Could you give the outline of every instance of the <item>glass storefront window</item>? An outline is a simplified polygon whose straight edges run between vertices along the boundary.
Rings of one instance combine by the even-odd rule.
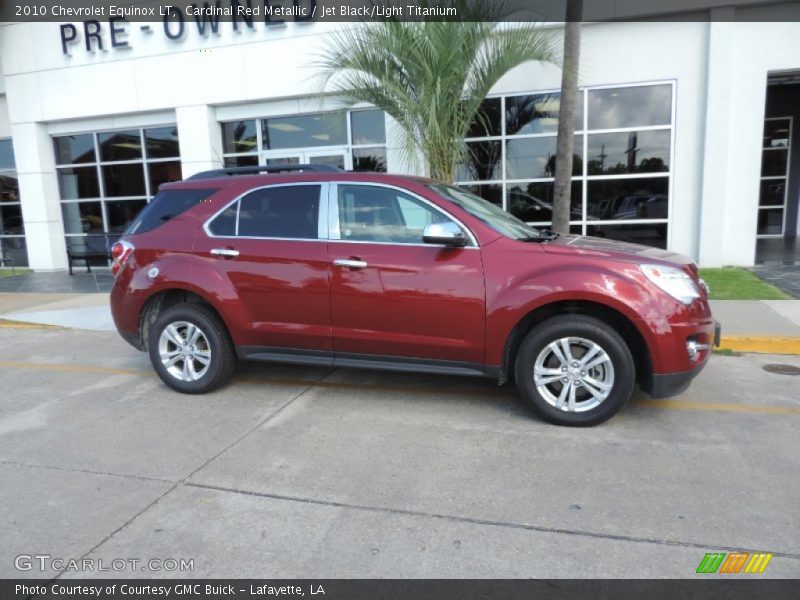
[[[555,174],[556,152],[556,136],[540,137],[511,139],[506,142],[506,179],[515,179],[552,178]],[[573,175],[580,175],[583,169],[582,152],[583,147],[582,136],[576,136],[574,143],[573,168]]]
[[[370,171],[385,172],[387,167],[385,113],[381,110],[372,108],[348,111],[315,113],[242,120],[221,123],[224,153],[223,160],[225,167],[255,166],[259,165],[276,166],[306,163],[324,164],[354,171]]]
[[[543,134],[557,132],[560,107],[560,93],[551,93],[516,96],[510,96],[506,98],[505,118],[506,126],[506,135]],[[575,119],[575,128],[578,132],[583,129],[583,92],[578,97],[578,106]]]
[[[501,125],[502,104],[500,98],[486,98],[481,105],[477,118],[473,120],[467,133],[466,138],[499,136],[502,134]]]
[[[14,266],[28,266],[27,248],[17,172],[12,140],[10,138],[0,139],[0,258],[10,259]],[[10,261],[4,261],[3,266],[10,266]]]
[[[671,124],[672,98],[672,86],[668,84],[662,85],[648,85],[617,88],[596,89],[588,91],[588,126],[590,130],[603,129],[613,129],[650,126],[665,126]]]
[[[241,121],[222,123],[223,147],[225,153],[242,153],[257,152],[258,148],[257,141],[256,120],[245,120]]]
[[[175,124],[156,127],[97,132],[53,137],[53,142],[57,163],[56,168],[62,206],[62,214],[65,232],[68,237],[94,233],[121,233],[156,193],[160,184],[182,179],[178,133]],[[106,264],[101,260],[92,264]]]
[[[352,145],[361,145],[380,144],[385,141],[385,116],[382,110],[374,109],[351,112],[351,141]]]
[[[101,161],[106,162],[142,159],[141,130],[118,131],[98,134],[98,139]]]
[[[347,144],[345,113],[337,112],[335,113],[323,113],[270,118],[262,120],[262,147],[266,150],[300,148],[322,146],[333,146]]]
[[[146,153],[148,159],[161,158],[180,158],[180,151],[177,127],[170,126],[144,130]]]
[[[93,134],[81,134],[79,135],[61,136],[54,139],[56,165],[89,163],[96,162],[95,146]]]
[[[665,245],[668,228],[673,128],[672,121],[673,83],[658,83],[580,89],[576,114],[570,213],[571,231],[586,234],[593,232],[609,237],[637,240],[659,246]],[[511,95],[489,99],[503,116],[502,131],[472,128],[466,140],[468,161],[457,169],[457,184],[491,200],[521,219],[540,226],[548,226],[552,219],[557,132],[560,107],[560,93],[556,91]],[[776,126],[765,132],[765,139],[773,133],[778,140],[781,128]],[[625,227],[617,226],[618,221],[625,221]]]

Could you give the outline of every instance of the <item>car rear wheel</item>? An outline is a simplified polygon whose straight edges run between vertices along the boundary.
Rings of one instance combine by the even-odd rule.
[[[534,327],[525,337],[518,351],[515,366],[516,387],[525,403],[544,419],[560,425],[591,426],[609,419],[619,411],[632,393],[635,379],[635,365],[629,348],[620,335],[605,322],[590,316],[570,314],[551,318]]]
[[[184,304],[167,309],[154,321],[148,335],[148,350],[151,362],[159,377],[170,387],[182,393],[197,394],[209,392],[229,381],[235,366],[235,352],[227,330],[213,311],[199,304]]]

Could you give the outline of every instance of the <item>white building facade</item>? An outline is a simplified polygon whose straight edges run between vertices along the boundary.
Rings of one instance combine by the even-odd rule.
[[[0,24],[0,254],[38,270],[66,269],[65,239],[94,232],[120,232],[163,182],[222,166],[322,162],[350,169],[419,172],[403,160],[397,129],[391,118],[368,106],[344,110],[332,99],[320,101],[313,66],[330,31],[348,24],[315,22],[247,27],[222,21],[217,32],[199,32],[192,21],[179,37],[159,23],[105,22],[87,38],[83,23],[73,23],[74,33],[61,22]],[[800,22],[770,22],[770,7],[715,8],[709,20],[584,23],[580,72],[582,103],[576,131],[572,232],[656,245],[689,255],[705,266],[754,265],[760,241],[796,237],[800,148],[792,150],[792,140],[798,138],[800,103],[791,100],[800,82]],[[474,128],[466,141],[471,159],[459,172],[459,182],[531,223],[549,222],[560,71],[552,65],[530,63],[513,70],[496,85],[485,104],[488,127]]]

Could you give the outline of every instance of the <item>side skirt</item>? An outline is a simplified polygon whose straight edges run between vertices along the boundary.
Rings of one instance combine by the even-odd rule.
[[[335,353],[331,351],[244,346],[236,348],[239,359],[290,364],[336,367],[361,368],[389,371],[498,378],[499,368],[469,362],[436,360],[423,358],[357,354],[353,353]]]

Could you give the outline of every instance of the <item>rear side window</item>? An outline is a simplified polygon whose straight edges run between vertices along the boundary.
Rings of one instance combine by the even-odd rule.
[[[271,187],[255,190],[246,195],[219,214],[209,225],[210,234],[220,236],[235,236],[265,238],[318,239],[318,225],[321,185],[293,185]]]
[[[166,222],[192,208],[218,191],[217,189],[175,189],[160,191],[143,210],[139,213],[125,232],[125,235],[139,234],[154,230]]]

